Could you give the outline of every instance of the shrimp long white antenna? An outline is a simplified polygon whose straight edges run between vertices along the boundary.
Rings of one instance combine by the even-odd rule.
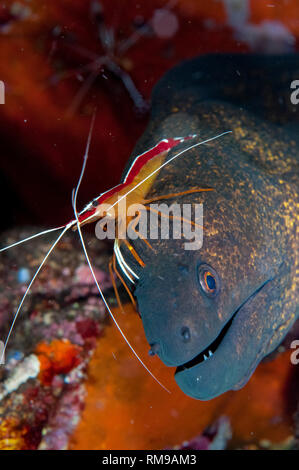
[[[135,356],[145,369],[151,376],[163,389],[169,393],[171,393],[155,376],[148,368],[139,356],[123,332],[110,308],[97,279],[92,265],[87,251],[84,239],[82,233],[78,216],[77,207],[77,197],[80,185],[85,171],[89,148],[90,142],[89,138],[87,145],[81,172],[76,188],[73,191],[72,198],[72,202],[74,213],[76,220],[78,232],[86,260],[95,283],[104,304],[110,316],[117,328],[123,338]]]
[[[36,234],[30,236],[26,238],[16,242],[12,244],[7,246],[0,249],[0,253],[9,249],[16,246],[31,240],[35,238],[43,235],[48,234],[52,232],[60,230],[66,227],[65,226],[65,225],[62,226],[50,229],[45,230]]]
[[[72,221],[65,227],[56,240],[52,245],[43,259],[27,287],[25,292],[19,304],[14,316],[12,323],[5,341],[1,356],[0,363],[2,362],[6,349],[8,343],[15,324],[20,312],[24,302],[34,282],[42,268],[52,252],[55,248],[63,236],[67,231],[70,227],[74,225],[75,221]]]
[[[78,216],[76,208],[76,196],[75,192],[74,192],[72,201],[75,215],[77,222],[78,233],[80,238],[84,253],[90,270],[94,280],[103,302],[110,316],[117,328],[123,338],[135,356],[145,369],[152,377],[163,389],[169,393],[171,393],[155,376],[149,369],[142,360],[137,353],[123,332],[118,323],[110,308],[101,288],[98,282],[92,265],[88,254],[82,233]]]
[[[12,245],[11,246],[22,243],[28,240],[49,232],[63,228],[62,232],[60,234],[56,240],[52,245],[43,259],[27,287],[25,292],[19,304],[12,323],[5,341],[3,349],[1,354],[0,363],[3,361],[4,355],[15,324],[20,312],[24,302],[33,284],[42,268],[46,262],[50,255],[57,245],[63,236],[70,228],[76,224],[76,220],[73,220],[66,225],[61,227],[44,231],[32,236],[27,239],[23,240]],[[94,113],[91,124],[88,137],[84,158],[84,161],[86,165],[86,162],[89,149],[92,132],[94,124],[95,117],[95,113]],[[4,249],[0,250],[4,252]]]

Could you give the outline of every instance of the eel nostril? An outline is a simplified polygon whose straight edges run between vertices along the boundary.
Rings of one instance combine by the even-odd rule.
[[[159,352],[160,348],[160,347],[159,343],[154,343],[150,345],[152,346],[151,347],[149,351],[149,355],[152,356],[153,356]]]
[[[190,341],[191,337],[190,329],[187,327],[182,327],[180,332],[182,337],[183,341],[184,342],[186,343]]]

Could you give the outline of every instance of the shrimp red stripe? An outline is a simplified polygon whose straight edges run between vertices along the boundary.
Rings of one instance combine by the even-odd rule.
[[[87,209],[83,210],[79,216],[79,222],[82,222],[94,214],[96,210],[96,206],[105,202],[109,198],[126,187],[134,181],[134,179],[139,173],[146,163],[156,156],[164,152],[169,152],[172,148],[185,141],[193,138],[196,135],[190,135],[186,137],[179,137],[167,139],[162,140],[152,148],[136,157],[128,171],[123,182],[103,193],[99,197],[94,199],[92,203],[96,205],[95,207],[91,208],[88,207]]]

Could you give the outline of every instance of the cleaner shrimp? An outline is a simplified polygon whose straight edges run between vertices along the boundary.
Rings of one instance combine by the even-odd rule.
[[[39,232],[0,249],[2,252],[21,244],[50,233],[60,231],[59,235],[52,244],[36,270],[27,287],[14,314],[1,354],[0,363],[2,362],[16,322],[19,316],[24,303],[36,279],[52,253],[64,236],[70,229],[77,230],[87,264],[100,297],[111,319],[133,354],[144,368],[151,376],[165,391],[170,392],[151,371],[137,353],[120,327],[112,310],[109,305],[96,276],[94,268],[89,256],[81,227],[86,224],[101,220],[105,217],[114,221],[118,226],[118,232],[115,239],[113,256],[109,264],[109,271],[116,298],[120,309],[122,306],[114,276],[118,278],[128,294],[136,310],[136,304],[131,290],[117,268],[117,262],[122,270],[133,283],[135,282],[123,266],[119,247],[122,242],[127,246],[138,263],[143,266],[143,262],[127,239],[118,235],[127,227],[129,220],[127,215],[121,208],[121,201],[126,200],[130,205],[136,202],[146,204],[158,200],[180,195],[213,190],[213,188],[192,188],[182,193],[163,195],[156,198],[147,199],[146,196],[154,180],[161,169],[191,149],[219,138],[232,131],[225,131],[220,134],[192,144],[175,154],[166,161],[166,157],[171,149],[189,140],[195,139],[198,135],[189,135],[185,137],[178,137],[161,140],[153,147],[135,158],[126,175],[123,182],[101,194],[86,205],[84,209],[78,212],[77,207],[78,194],[83,178],[88,158],[94,126],[96,113],[94,113],[92,118],[84,154],[81,172],[76,186],[72,192],[72,203],[74,218],[64,225]],[[144,243],[153,249],[148,241],[136,232]],[[150,211],[150,207],[145,208]]]

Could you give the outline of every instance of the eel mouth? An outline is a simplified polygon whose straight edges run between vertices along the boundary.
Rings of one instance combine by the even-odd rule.
[[[196,356],[191,360],[182,365],[178,366],[176,370],[176,373],[186,369],[188,369],[196,365],[209,359],[216,351],[229,329],[236,315],[240,308],[240,306],[223,328],[220,333],[214,341],[203,351]]]
[[[187,369],[189,369],[207,360],[212,357],[217,350],[220,345],[225,337],[233,322],[233,321],[242,307],[250,300],[258,294],[265,286],[269,281],[268,279],[242,303],[233,314],[228,322],[224,326],[216,338],[209,346],[199,353],[199,354],[189,361],[177,367],[175,373],[177,373]]]

